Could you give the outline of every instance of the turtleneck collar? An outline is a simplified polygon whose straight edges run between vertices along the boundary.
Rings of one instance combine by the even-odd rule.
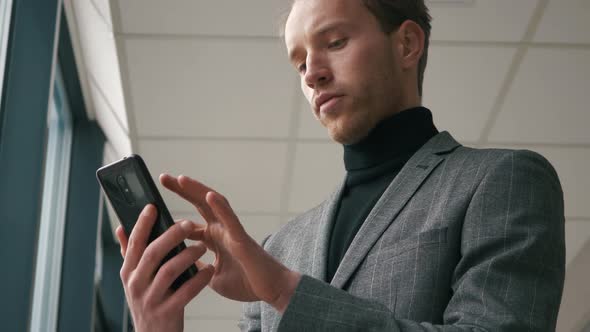
[[[349,145],[344,145],[344,159],[345,167],[348,172],[375,167],[409,153],[413,153],[418,150],[421,146],[438,133],[438,131],[433,123],[431,111],[424,107],[415,107],[398,113],[380,122],[369,134],[369,135],[357,143]]]

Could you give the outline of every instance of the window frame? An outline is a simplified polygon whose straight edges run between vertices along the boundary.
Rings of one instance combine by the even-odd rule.
[[[13,0],[11,11],[10,28],[7,42],[5,67],[0,109],[0,203],[0,259],[3,263],[0,284],[4,286],[0,300],[0,310],[7,319],[2,322],[2,329],[9,331],[28,331],[30,326],[30,316],[32,308],[32,289],[34,274],[37,235],[39,226],[46,140],[47,115],[53,82],[53,71],[56,58],[61,0]]]
[[[31,322],[31,331],[39,331],[45,329],[53,332],[57,326],[57,312],[59,300],[65,223],[73,130],[72,118],[59,64],[56,69],[56,75],[48,119],[48,131],[45,170],[40,223],[38,236]]]
[[[1,0],[0,5],[0,76],[0,104],[4,83],[4,77],[6,61],[8,42],[8,38],[9,38],[13,0]]]

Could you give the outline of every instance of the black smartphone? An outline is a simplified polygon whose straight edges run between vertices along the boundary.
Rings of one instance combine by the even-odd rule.
[[[144,207],[148,204],[154,204],[157,209],[157,218],[149,238],[148,243],[152,241],[162,234],[169,228],[175,224],[143,160],[139,155],[134,154],[118,161],[100,168],[96,172],[98,181],[116,213],[125,232],[129,236]],[[179,276],[173,283],[171,287],[175,290],[198,272],[196,266],[192,265]],[[165,256],[159,267],[186,248],[184,241]]]

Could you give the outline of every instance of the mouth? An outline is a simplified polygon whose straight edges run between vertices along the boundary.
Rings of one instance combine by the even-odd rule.
[[[321,94],[316,97],[314,101],[316,112],[318,115],[329,112],[333,107],[343,96],[344,95],[334,94]]]

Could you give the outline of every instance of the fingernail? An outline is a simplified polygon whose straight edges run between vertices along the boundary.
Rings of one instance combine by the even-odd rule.
[[[186,231],[192,231],[193,229],[193,223],[187,220],[185,220],[181,222],[181,227]]]
[[[148,217],[152,217],[154,214],[154,209],[153,205],[149,204],[147,205],[146,205],[142,212],[144,216]]]

